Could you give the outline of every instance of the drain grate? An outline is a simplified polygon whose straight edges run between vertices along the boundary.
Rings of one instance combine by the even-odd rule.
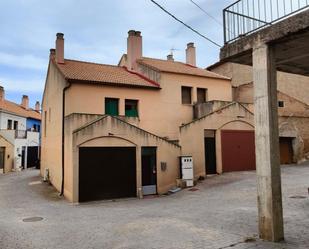
[[[41,221],[44,219],[41,217],[27,217],[29,218],[25,218],[21,221],[26,222],[36,222]]]
[[[305,199],[308,197],[304,196],[297,195],[295,196],[290,196],[290,198],[295,199]]]

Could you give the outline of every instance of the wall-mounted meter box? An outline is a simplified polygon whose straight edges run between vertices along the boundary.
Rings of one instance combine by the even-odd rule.
[[[190,187],[194,185],[193,182],[194,178],[193,167],[193,160],[192,156],[181,156],[180,159],[180,168],[181,178],[186,181],[187,188],[188,187]]]

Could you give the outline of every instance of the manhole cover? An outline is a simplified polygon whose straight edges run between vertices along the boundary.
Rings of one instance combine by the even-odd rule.
[[[297,199],[305,199],[308,197],[304,196],[300,196],[296,195],[298,196],[290,196],[290,198]]]
[[[23,222],[37,222],[43,220],[43,218],[41,217],[28,217],[30,218],[25,218],[24,217]]]

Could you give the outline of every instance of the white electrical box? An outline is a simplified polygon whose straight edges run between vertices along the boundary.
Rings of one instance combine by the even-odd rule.
[[[187,187],[192,187],[193,185],[194,176],[193,171],[193,160],[192,156],[182,156],[181,158],[180,156],[181,171],[181,175],[183,180],[187,181],[186,182]]]

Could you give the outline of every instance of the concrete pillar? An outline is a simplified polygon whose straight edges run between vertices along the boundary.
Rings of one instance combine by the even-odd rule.
[[[255,129],[256,164],[258,200],[259,228],[260,238],[270,241],[279,241],[284,239],[282,201],[280,163],[279,156],[278,115],[276,67],[274,57],[274,52],[272,46],[260,43],[253,48],[253,75],[254,87]]]

